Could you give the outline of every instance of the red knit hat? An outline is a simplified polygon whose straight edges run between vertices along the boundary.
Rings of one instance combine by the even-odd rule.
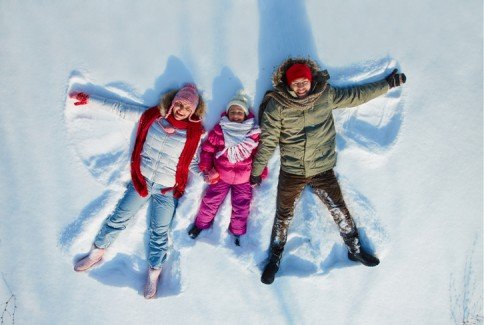
[[[311,80],[312,82],[312,74],[310,69],[306,64],[300,63],[296,63],[287,69],[286,74],[286,81],[289,86],[294,80],[301,78],[305,78]]]

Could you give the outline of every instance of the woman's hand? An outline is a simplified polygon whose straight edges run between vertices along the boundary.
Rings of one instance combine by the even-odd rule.
[[[73,104],[76,106],[88,104],[89,96],[88,94],[81,92],[71,92],[69,95],[70,98],[73,98],[78,101]]]

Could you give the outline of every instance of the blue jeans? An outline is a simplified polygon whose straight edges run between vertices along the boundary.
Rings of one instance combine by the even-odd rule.
[[[132,218],[147,201],[151,201],[148,214],[150,219],[149,226],[150,238],[149,238],[148,261],[151,268],[160,268],[167,256],[168,244],[168,232],[178,203],[177,199],[173,197],[173,191],[169,191],[163,195],[160,191],[165,187],[147,180],[147,185],[149,193],[147,197],[141,197],[136,191],[132,183],[129,183],[123,197],[121,198],[112,214],[106,218],[102,227],[95,238],[94,245],[99,248],[106,248],[110,246],[122,230],[124,230]]]

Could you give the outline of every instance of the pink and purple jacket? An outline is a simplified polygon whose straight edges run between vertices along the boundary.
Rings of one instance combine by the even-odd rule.
[[[220,174],[220,179],[229,184],[234,185],[245,183],[249,181],[253,158],[257,150],[257,145],[254,146],[250,155],[246,158],[244,160],[233,163],[229,160],[228,151],[224,151],[226,143],[221,125],[219,122],[209,133],[207,138],[202,145],[201,149],[199,167],[202,172],[210,171],[213,168]],[[257,144],[259,143],[260,135],[260,130],[256,125],[250,132],[249,138],[253,140]],[[248,118],[254,118],[254,114],[250,111]],[[225,112],[222,117],[226,116]]]

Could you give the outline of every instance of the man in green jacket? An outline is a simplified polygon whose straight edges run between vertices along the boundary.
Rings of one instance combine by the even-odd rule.
[[[266,93],[259,111],[260,122],[262,131],[259,147],[253,162],[250,183],[257,187],[261,181],[261,175],[276,147],[280,146],[281,166],[277,191],[276,213],[271,236],[269,259],[261,278],[262,283],[271,284],[274,280],[287,238],[287,232],[294,215],[294,208],[297,199],[306,185],[311,186],[312,190],[326,205],[339,228],[340,233],[348,249],[348,258],[368,266],[377,266],[380,260],[368,253],[361,247],[356,226],[346,206],[338,183],[333,170],[336,162],[335,139],[336,135],[332,113],[332,109],[358,106],[386,93],[389,89],[403,84],[406,80],[405,74],[398,74],[396,68],[385,80],[348,88],[335,88],[328,83],[329,76],[326,70],[322,72],[314,61],[307,59],[294,59],[290,58],[281,64],[272,77],[274,90]]]

